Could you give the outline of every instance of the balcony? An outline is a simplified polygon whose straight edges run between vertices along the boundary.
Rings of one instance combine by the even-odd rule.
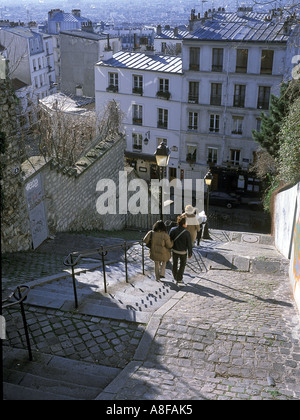
[[[169,91],[158,91],[156,94],[157,98],[162,99],[163,99],[170,100],[168,99],[172,96],[171,95]]]
[[[135,94],[141,95],[142,97],[143,93],[143,88],[139,87],[133,87],[132,89],[132,93]]]
[[[158,121],[157,124],[157,128],[166,129],[168,128],[168,123],[163,121]]]
[[[142,118],[139,118],[133,117],[132,122],[132,124],[137,125],[142,125]]]
[[[111,92],[115,93],[118,92],[118,86],[114,85],[109,85],[106,90],[107,92]]]
[[[199,102],[199,97],[198,95],[190,94],[188,96],[188,102],[194,104],[198,104]]]

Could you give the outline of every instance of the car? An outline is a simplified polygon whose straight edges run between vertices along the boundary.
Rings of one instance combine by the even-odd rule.
[[[220,192],[214,191],[209,194],[209,204],[214,205],[225,206],[229,209],[235,206],[240,204],[240,200],[236,197],[234,197],[231,195],[225,192]]]

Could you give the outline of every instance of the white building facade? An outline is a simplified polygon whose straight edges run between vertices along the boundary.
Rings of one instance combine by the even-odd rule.
[[[174,45],[181,43],[182,53],[177,56],[160,55],[150,56],[138,53],[129,53],[125,56],[116,55],[110,60],[96,64],[96,109],[109,99],[118,101],[125,116],[125,127],[127,139],[127,158],[135,159],[137,171],[144,171],[145,178],[151,179],[151,164],[147,164],[146,155],[154,155],[158,140],[164,138],[171,150],[168,178],[202,179],[210,166],[214,176],[213,188],[225,191],[237,191],[257,194],[260,186],[251,171],[251,166],[255,161],[258,144],[252,140],[252,129],[259,130],[261,111],[268,112],[271,95],[279,95],[281,81],[291,78],[289,60],[300,52],[294,37],[300,27],[293,18],[286,19],[278,12],[271,15],[252,12],[251,8],[239,8],[237,13],[218,11],[202,18],[192,13],[189,31],[174,31]],[[172,38],[172,32],[159,31],[155,45],[158,51],[163,51],[164,43]],[[171,95],[168,99],[161,99],[156,96],[159,84],[164,90],[163,83],[169,83],[168,89]],[[157,62],[178,62],[179,70],[174,73],[173,67],[165,65],[162,72],[152,63]],[[132,88],[135,83],[143,89],[141,94],[133,93]],[[107,86],[118,83],[118,90],[106,92]],[[165,124],[164,129],[159,127],[156,120]],[[138,126],[134,120],[134,116],[138,117]]]
[[[176,177],[179,158],[181,123],[181,99],[182,71],[182,60],[178,57],[147,55],[143,53],[125,52],[121,51],[108,60],[100,61],[95,68],[95,89],[96,111],[100,112],[108,101],[115,100],[120,104],[120,108],[124,115],[124,123],[127,144],[126,151],[126,157],[142,178],[149,179],[156,176],[156,168],[154,154],[158,145],[163,141],[167,144],[171,151],[168,177],[172,178]]]
[[[32,93],[32,98],[41,99],[55,91],[55,72],[53,50],[52,37],[50,36],[35,32],[30,29],[25,27],[18,26],[10,28],[0,28],[0,43],[6,48],[9,61],[9,74],[11,79],[16,78],[31,87]]]

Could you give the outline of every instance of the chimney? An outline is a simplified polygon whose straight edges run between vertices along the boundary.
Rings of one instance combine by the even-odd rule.
[[[48,19],[51,20],[56,14],[61,13],[65,13],[62,10],[58,9],[52,9],[52,10],[48,12]]]
[[[110,41],[109,34],[107,34],[107,46],[104,48],[103,61],[106,61],[112,58],[113,57],[113,53],[112,49],[110,45]]]
[[[83,89],[81,85],[77,85],[75,89],[75,92],[76,96],[83,96]]]
[[[175,27],[174,30],[174,36],[177,37],[178,35],[178,27]]]
[[[77,17],[81,17],[81,10],[79,9],[73,9],[72,12],[73,15]]]
[[[162,29],[161,25],[158,25],[157,28],[157,35],[161,35],[162,31]]]

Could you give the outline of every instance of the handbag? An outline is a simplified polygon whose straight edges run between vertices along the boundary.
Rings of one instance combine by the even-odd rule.
[[[151,248],[152,238],[152,232],[151,230],[150,236],[150,240],[149,241],[146,245],[146,247],[150,249]]]

